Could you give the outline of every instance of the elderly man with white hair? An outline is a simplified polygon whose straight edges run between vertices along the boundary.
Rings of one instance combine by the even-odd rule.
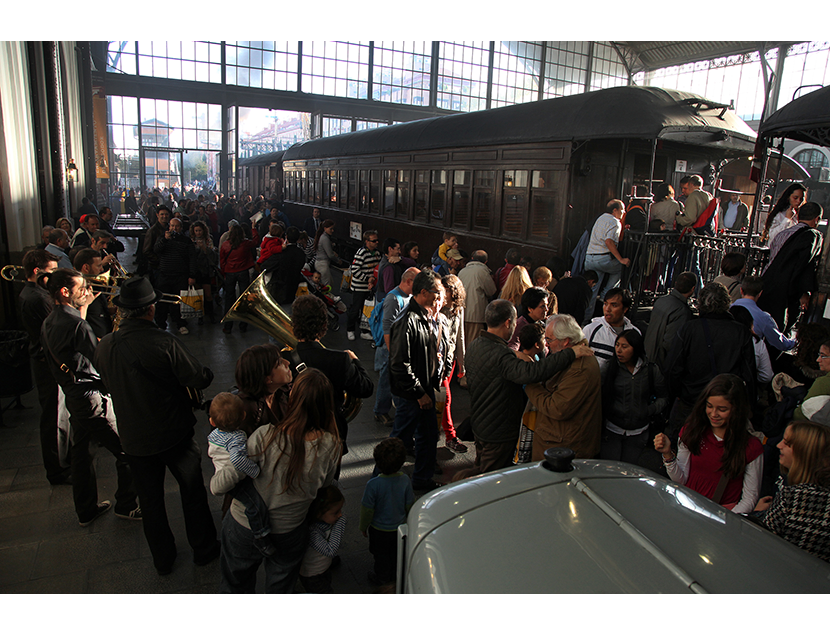
[[[544,450],[553,447],[567,447],[573,450],[578,458],[592,458],[598,455],[600,448],[602,427],[600,367],[595,356],[578,357],[571,365],[550,377],[546,382],[528,385],[525,390],[530,401],[537,409],[536,427],[533,439],[532,461],[544,460]],[[556,314],[548,319],[545,331],[545,339],[549,352],[553,354],[585,344],[584,333],[574,318],[567,314]]]

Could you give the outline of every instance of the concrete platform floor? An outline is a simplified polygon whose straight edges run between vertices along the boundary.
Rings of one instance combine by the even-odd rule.
[[[180,553],[171,574],[164,577],[157,575],[139,522],[119,519],[111,511],[84,529],[80,527],[74,511],[71,486],[51,486],[46,479],[41,460],[38,427],[39,408],[35,389],[22,396],[23,410],[9,409],[4,418],[7,427],[0,428],[0,593],[214,593],[220,578],[218,560],[199,568],[191,562],[175,480],[168,473],[166,482],[167,510]],[[359,508],[363,490],[373,468],[372,450],[391,430],[373,419],[373,397],[365,400],[357,418],[351,423],[348,437],[349,453],[344,457],[340,482],[346,497],[345,512],[349,520],[341,549],[342,565],[333,571],[333,587],[337,593],[373,593],[366,576],[373,563],[367,540],[358,531]],[[188,349],[215,372],[215,380],[205,392],[208,398],[234,386],[234,367],[239,354],[251,345],[268,342],[268,334],[252,326],[243,334],[236,323],[231,335],[223,334],[221,324],[210,324],[207,319],[202,326],[191,319],[187,336],[179,336]],[[371,342],[359,338],[349,343],[345,331],[345,315],[341,315],[341,330],[327,333],[323,343],[329,348],[354,350],[376,384]],[[98,450],[95,461],[100,500],[115,498],[115,462],[105,450]],[[443,434],[438,448],[438,461],[445,472],[435,480],[448,481],[457,470],[470,465],[475,453],[471,443],[468,454],[456,454],[443,446]],[[209,425],[205,412],[198,412],[196,437],[203,451],[202,466],[206,485],[214,469],[205,449]],[[453,417],[460,422],[469,413],[468,391],[453,383]],[[221,498],[209,496],[217,531],[221,526]],[[411,461],[403,468],[411,473]],[[1,405],[7,406],[10,399],[4,398]],[[130,270],[131,259],[124,260]]]

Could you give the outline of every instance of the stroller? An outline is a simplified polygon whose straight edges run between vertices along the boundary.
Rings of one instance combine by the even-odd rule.
[[[325,303],[327,310],[329,329],[333,331],[339,330],[339,315],[347,312],[347,307],[340,297],[332,294],[330,286],[322,286],[315,283],[312,277],[314,272],[304,269],[301,272],[305,278],[307,287],[309,293],[319,298]]]

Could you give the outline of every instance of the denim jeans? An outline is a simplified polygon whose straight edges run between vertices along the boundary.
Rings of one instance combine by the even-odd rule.
[[[585,258],[584,270],[593,270],[598,274],[599,280],[594,286],[585,319],[589,321],[593,313],[597,298],[603,299],[605,291],[615,287],[620,282],[622,271],[622,265],[612,254],[601,254],[597,255],[587,254]],[[603,273],[609,274],[604,285],[602,283]]]
[[[389,413],[394,402],[397,402],[391,392],[389,369],[389,355],[388,350],[385,345],[375,350],[374,370],[379,373],[374,414],[378,415]]]
[[[232,497],[241,503],[245,506],[245,514],[251,530],[255,537],[259,538],[266,536],[270,533],[270,524],[268,508],[262,498],[257,491],[251,478],[246,477],[235,486],[231,493]]]
[[[246,290],[250,283],[249,269],[241,272],[226,273],[223,287],[224,291],[224,303],[225,301],[224,311],[227,313],[242,293]],[[232,330],[233,326],[233,322],[229,321],[224,324],[225,330]]]
[[[415,487],[425,484],[431,480],[434,473],[437,451],[437,443],[439,438],[434,396],[430,395],[431,399],[429,408],[423,410],[416,400],[401,398],[398,401],[391,437],[401,438],[406,445],[408,439],[414,439],[415,453],[415,460],[412,480]]]
[[[308,529],[305,523],[284,534],[270,534],[270,539],[278,552],[268,559],[255,547],[253,532],[240,525],[229,512],[225,517],[222,525],[220,565],[221,575],[219,593],[255,593],[256,573],[263,560],[265,561],[265,593],[291,593],[299,574],[300,565],[306,549],[308,534]]]

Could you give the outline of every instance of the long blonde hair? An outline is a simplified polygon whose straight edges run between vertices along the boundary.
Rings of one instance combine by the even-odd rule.
[[[528,273],[526,269],[520,265],[516,265],[510,272],[501,291],[500,298],[508,300],[518,307],[521,306],[521,298],[524,292],[529,288],[533,286]]]
[[[823,425],[811,422],[793,422],[788,427],[790,435],[788,442],[793,451],[793,460],[790,468],[781,468],[782,473],[787,474],[787,485],[795,485],[801,483],[816,483],[815,476],[821,465],[821,459],[830,447],[830,428]]]

